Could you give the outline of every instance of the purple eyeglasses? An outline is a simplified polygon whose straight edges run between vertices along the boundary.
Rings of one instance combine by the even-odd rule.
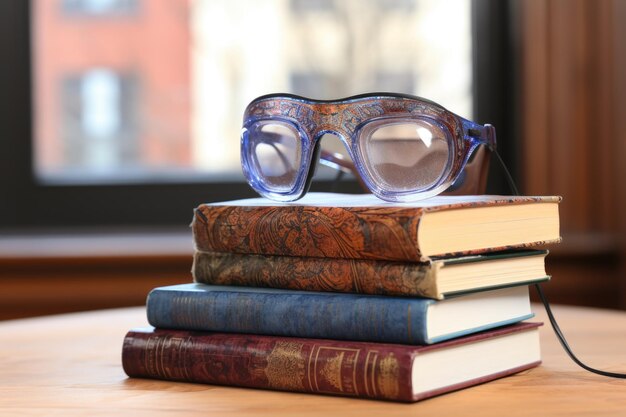
[[[363,185],[379,198],[389,201],[405,202],[423,199],[440,194],[453,187],[455,194],[478,194],[484,191],[489,157],[484,154],[496,148],[495,128],[490,125],[480,125],[460,117],[431,101],[415,96],[391,93],[372,93],[335,100],[315,100],[288,94],[265,95],[255,99],[246,107],[241,138],[241,158],[244,174],[252,188],[264,197],[279,201],[292,201],[301,198],[309,188],[315,165],[320,157],[320,138],[326,134],[336,134],[345,145]],[[348,166],[331,155],[322,153],[322,158],[332,159],[336,165]]]

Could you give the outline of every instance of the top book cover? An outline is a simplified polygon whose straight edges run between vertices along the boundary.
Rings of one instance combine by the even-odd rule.
[[[393,203],[380,200],[370,194],[309,193],[299,201],[284,203],[258,198],[203,204],[195,209],[192,224],[193,238],[197,250],[212,252],[403,261],[427,261],[433,258],[458,256],[507,249],[540,246],[560,242],[558,206],[562,198],[555,196],[496,196],[492,195],[440,196],[412,203]]]

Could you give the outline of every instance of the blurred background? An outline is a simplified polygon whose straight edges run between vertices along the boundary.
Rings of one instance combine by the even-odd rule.
[[[499,150],[524,194],[562,195],[561,216],[562,244],[552,247],[546,266],[553,279],[545,288],[551,302],[626,309],[626,199],[626,2],[616,0],[102,0],[4,0],[0,4],[0,127],[0,319],[143,304],[148,291],[155,286],[189,282],[193,248],[189,227],[193,208],[201,203],[254,196],[242,177],[239,161],[239,133],[245,104],[261,94],[284,92],[329,99],[372,91],[404,92],[426,97],[466,118],[497,126]],[[332,173],[321,167],[316,174],[315,190],[359,191],[353,177],[336,185]],[[501,171],[492,163],[488,192],[509,194]],[[325,137],[331,149],[338,145]]]

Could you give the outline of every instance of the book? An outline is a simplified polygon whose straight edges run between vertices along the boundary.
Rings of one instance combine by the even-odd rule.
[[[426,261],[434,257],[447,257],[554,243],[560,241],[558,208],[561,197],[551,196],[540,197],[520,196],[440,196],[413,203],[391,203],[380,200],[369,194],[310,193],[296,202],[281,203],[261,198],[256,198],[200,205],[195,209],[192,224],[193,237],[197,250],[207,252],[239,253],[292,256],[390,260],[397,261]]]
[[[150,325],[159,328],[317,338],[410,344],[431,344],[468,334],[521,321],[532,317],[528,289],[526,285],[460,295],[439,301],[423,298],[383,296],[322,292],[309,292],[279,289],[208,285],[195,283],[154,288],[149,294],[147,301],[147,317]]]
[[[336,395],[411,402],[486,382],[531,368],[540,364],[540,350],[537,323],[521,323],[429,346],[419,346],[250,335],[200,332],[146,328],[129,330],[124,340],[122,351],[123,368],[128,376],[178,381]]]
[[[546,273],[544,260],[548,252],[536,250],[519,250],[432,260],[427,262],[405,262],[359,259],[302,257],[209,252],[195,251],[192,272],[195,282],[213,285],[243,286],[279,288],[306,291],[355,293],[376,295],[413,296],[441,299],[458,293],[500,288],[513,285],[527,284],[546,281],[550,278]]]

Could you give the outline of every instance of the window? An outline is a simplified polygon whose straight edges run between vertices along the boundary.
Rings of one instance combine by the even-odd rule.
[[[31,11],[33,68],[35,84],[32,92],[36,117],[34,122],[35,170],[38,181],[48,184],[92,184],[153,182],[164,176],[175,174],[190,167],[192,156],[191,148],[190,75],[191,50],[188,15],[191,11],[187,0],[169,0],[165,2],[141,2],[142,18],[129,20],[123,11],[136,10],[141,0],[78,0],[59,2],[35,0]],[[59,18],[59,5],[65,10],[69,5],[84,12],[69,19]],[[89,18],[97,11],[100,19]]]
[[[57,146],[58,152],[40,152],[37,162],[41,175],[51,178],[64,179],[75,182],[93,180],[102,175],[128,167],[133,167],[140,163],[141,154],[138,148],[137,121],[137,79],[131,75],[122,75],[103,68],[89,70],[80,75],[68,75],[60,80],[59,121],[60,126]],[[52,137],[42,134],[40,145],[43,148],[52,146],[41,142]]]
[[[22,105],[22,114],[13,120],[6,118],[12,144],[4,152],[13,162],[0,170],[15,180],[0,182],[16,204],[5,208],[4,225],[114,225],[185,224],[193,207],[199,203],[254,195],[243,182],[239,164],[238,139],[243,109],[252,98],[265,93],[282,91],[320,98],[338,98],[369,91],[402,91],[427,97],[468,118],[481,113],[474,107],[476,75],[471,69],[477,62],[476,29],[470,1],[385,0],[366,2],[347,0],[302,1],[290,0],[175,0],[159,2],[140,0],[83,0],[31,1],[7,0],[0,15],[0,27],[18,41],[13,44],[3,38],[16,65],[0,69],[0,79],[19,79],[8,88]],[[507,10],[487,1],[476,1],[492,6],[482,7],[481,24],[492,15],[500,18]],[[491,73],[497,70],[497,54],[491,49],[488,64],[480,64]],[[47,212],[46,220],[37,216],[43,206]]]
[[[240,180],[238,140],[242,110],[253,97],[273,91],[286,91],[317,98],[343,97],[368,91],[396,91],[422,95],[438,100],[465,117],[471,117],[471,67],[470,4],[465,0],[432,1],[402,0],[369,2],[336,0],[322,2],[221,0],[142,2],[142,19],[128,21],[122,14],[108,12],[128,10],[130,3],[119,0],[65,0],[62,6],[85,12],[83,18],[57,19],[54,2],[34,1],[33,15],[35,41],[33,53],[37,83],[33,92],[37,118],[35,123],[36,171],[41,182],[103,182],[146,181],[174,173]],[[104,18],[90,21],[88,14],[101,13]],[[89,126],[100,131],[88,133],[85,128]],[[134,132],[117,129],[123,124]],[[104,135],[107,122],[112,130]],[[60,156],[55,155],[62,148],[66,151]],[[63,83],[62,88],[54,88],[57,82]]]
[[[128,15],[136,13],[139,0],[62,0],[61,4],[61,8],[64,14],[68,15],[87,16],[125,15]]]

